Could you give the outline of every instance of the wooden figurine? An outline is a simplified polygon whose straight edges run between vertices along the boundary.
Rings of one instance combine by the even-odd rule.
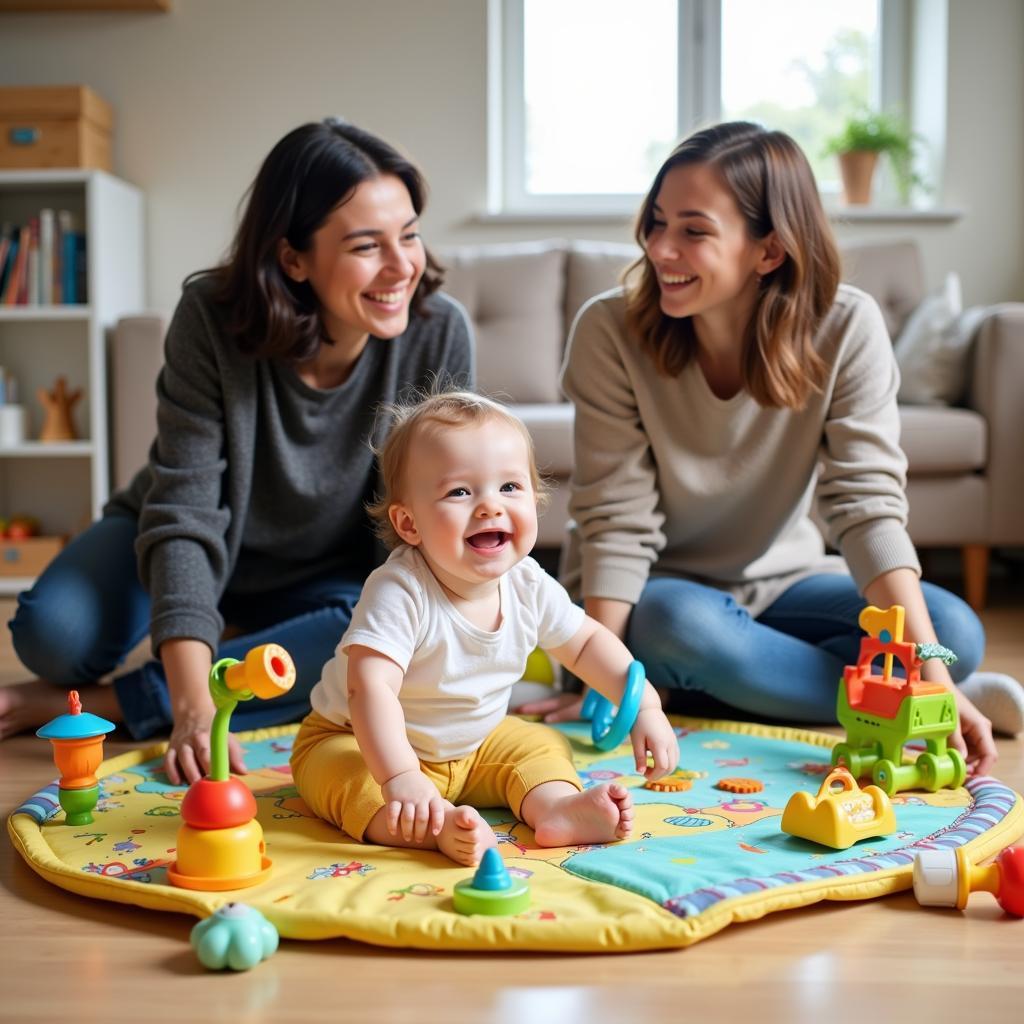
[[[57,442],[75,440],[77,436],[75,431],[71,413],[73,405],[81,398],[82,392],[81,388],[68,392],[65,376],[58,376],[53,391],[49,392],[44,388],[38,388],[37,396],[44,409],[44,420],[40,436],[41,442]]]

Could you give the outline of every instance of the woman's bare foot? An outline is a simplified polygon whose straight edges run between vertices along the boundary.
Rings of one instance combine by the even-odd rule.
[[[58,716],[68,711],[68,690],[39,680],[30,682],[0,687],[0,739],[5,739],[25,731],[36,729]],[[79,688],[84,710],[116,722],[121,718],[120,708],[112,687],[101,687],[92,685]]]
[[[492,829],[473,807],[462,805],[446,812],[443,827],[436,839],[438,849],[457,863],[474,867],[481,859],[485,850],[497,845],[497,839]]]
[[[609,783],[567,796],[552,805],[535,825],[534,830],[537,843],[542,847],[557,847],[593,843],[603,843],[626,838],[632,829],[633,805],[629,791],[619,783]]]

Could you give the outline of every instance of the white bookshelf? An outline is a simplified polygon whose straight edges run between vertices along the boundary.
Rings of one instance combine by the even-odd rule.
[[[43,534],[76,534],[97,517],[109,494],[110,467],[108,402],[107,335],[120,316],[144,309],[143,244],[143,196],[137,188],[105,172],[81,170],[42,170],[34,171],[0,171],[0,221],[22,224],[45,207],[71,210],[86,233],[87,303],[74,305],[0,306],[0,365],[17,379],[20,401],[29,416],[25,441],[15,447],[0,447],[0,516],[29,515],[39,518]],[[68,389],[84,392],[72,412],[78,440],[58,443],[38,442],[44,412],[36,396],[39,388],[51,390],[58,375],[66,376]],[[32,581],[0,575],[0,595],[17,593]]]

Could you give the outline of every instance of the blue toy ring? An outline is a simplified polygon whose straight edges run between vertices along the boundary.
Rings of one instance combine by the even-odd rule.
[[[604,752],[617,747],[626,739],[636,720],[646,683],[646,674],[643,664],[634,660],[629,667],[625,689],[621,705],[616,709],[609,700],[595,690],[590,689],[581,708],[581,718],[592,722],[591,733],[594,746]]]

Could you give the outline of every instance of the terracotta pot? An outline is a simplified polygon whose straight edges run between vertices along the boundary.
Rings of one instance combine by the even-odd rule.
[[[838,154],[839,163],[845,202],[850,205],[870,204],[873,176],[879,153],[872,151],[849,151]]]

